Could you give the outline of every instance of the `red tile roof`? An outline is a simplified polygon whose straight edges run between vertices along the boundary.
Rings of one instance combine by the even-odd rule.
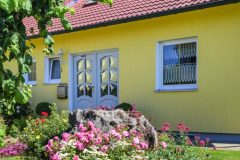
[[[67,13],[67,17],[75,30],[79,30],[84,29],[91,28],[103,25],[108,25],[116,23],[120,23],[150,17],[154,17],[168,14],[181,12],[187,10],[191,10],[207,7],[229,3],[230,1],[234,2],[234,0],[114,0],[113,6],[111,8],[109,5],[97,3],[89,5],[84,5],[86,0],[80,0],[71,7],[75,7],[75,13],[73,16]],[[27,35],[30,36],[38,35],[39,32],[37,28],[37,24],[34,18],[30,17],[23,20],[27,30]],[[64,32],[64,28],[62,27],[60,22],[57,18],[52,21],[54,22],[52,27],[49,27],[49,31],[55,33],[59,33]],[[34,27],[34,35],[30,35],[30,29]],[[67,6],[72,0],[66,0],[65,3]]]

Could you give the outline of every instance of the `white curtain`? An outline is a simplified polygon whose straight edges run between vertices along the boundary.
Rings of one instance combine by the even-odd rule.
[[[60,78],[61,73],[59,72],[61,72],[60,65],[60,60],[53,59],[52,61],[51,68],[51,74],[50,72],[51,76],[51,79],[60,79],[61,77]]]
[[[189,43],[173,45],[168,45],[163,47],[163,81],[164,85],[183,84],[192,84],[196,83],[196,42],[192,42],[194,43]]]

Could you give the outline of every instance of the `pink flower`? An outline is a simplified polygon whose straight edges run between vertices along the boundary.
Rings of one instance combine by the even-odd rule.
[[[131,111],[133,112],[137,111],[137,108],[135,104],[134,103],[131,107]]]
[[[210,142],[210,138],[206,138],[205,140],[207,144],[208,143]]]
[[[140,133],[136,130],[131,130],[131,133],[134,135],[138,135]]]
[[[170,130],[170,124],[168,123],[164,123],[161,128],[161,129],[159,130],[164,131],[166,132]]]
[[[136,136],[133,140],[134,145],[135,144],[139,144],[140,142],[139,138],[137,137]]]
[[[79,124],[78,128],[80,132],[86,132],[87,130],[86,126],[85,128],[83,124]]]
[[[62,136],[63,141],[67,142],[71,135],[68,133],[63,133]]]
[[[104,133],[102,136],[105,141],[108,142],[109,142],[110,138],[109,140],[109,134],[108,133]]]
[[[102,143],[102,139],[99,135],[95,140],[94,143],[97,144],[97,145]]]
[[[200,146],[203,147],[206,145],[205,141],[204,140],[200,140],[199,143]]]
[[[100,152],[106,153],[107,152],[109,147],[107,145],[103,145],[100,150],[102,151]]]
[[[190,131],[190,127],[186,127],[185,130],[185,132],[189,132]]]
[[[122,133],[124,137],[129,137],[130,135],[128,131],[123,131]]]
[[[61,158],[58,153],[57,153],[53,155],[51,159],[52,160],[61,160]]]
[[[60,140],[59,139],[58,135],[57,137],[56,135],[53,139],[56,141]]]
[[[110,132],[110,134],[115,136],[117,133],[118,132],[114,129],[113,128]]]
[[[183,123],[179,123],[177,126],[177,129],[181,132],[185,132],[186,128],[186,127]]]
[[[77,141],[76,144],[77,149],[81,151],[85,149],[85,145],[82,143]]]
[[[93,122],[92,121],[88,121],[88,125],[92,131],[93,130],[95,129],[95,126]]]
[[[80,138],[80,142],[81,141],[85,143],[89,143],[90,142],[88,138],[84,136]]]
[[[54,146],[53,145],[53,140],[51,140],[53,139],[49,140],[47,145],[50,147]]]
[[[91,140],[96,136],[92,133],[94,132],[90,132],[87,136],[89,140]]]
[[[196,142],[200,141],[200,136],[196,136],[194,137],[195,141],[198,141]]]
[[[148,144],[144,142],[140,142],[140,145],[141,149],[148,149]]]
[[[163,149],[166,149],[167,147],[167,146],[166,142],[162,142],[160,143]]]
[[[75,136],[79,139],[80,139],[85,135],[83,133],[79,132],[75,133]]]
[[[186,144],[190,146],[193,144],[191,140],[189,139],[191,138],[187,138],[186,140]]]
[[[119,141],[123,138],[122,137],[120,133],[116,133],[115,135],[115,139],[116,137]]]
[[[78,155],[74,155],[73,160],[80,160],[79,156]]]

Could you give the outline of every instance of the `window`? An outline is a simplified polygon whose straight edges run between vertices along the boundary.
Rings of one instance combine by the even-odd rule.
[[[175,90],[193,90],[197,89],[197,38],[187,38],[189,39],[184,39],[169,41],[161,42],[158,44],[157,63],[157,76],[156,89],[160,91],[165,91],[164,90],[168,91]]]
[[[50,84],[56,84],[60,83],[61,75],[61,67],[59,57],[52,57],[50,58],[45,58],[45,83]]]
[[[31,66],[31,68],[30,66],[31,72],[27,74],[24,74],[24,76],[26,84],[32,85],[36,85],[36,61],[34,58]]]
[[[86,5],[97,4],[97,1],[95,0],[85,0],[85,7]]]

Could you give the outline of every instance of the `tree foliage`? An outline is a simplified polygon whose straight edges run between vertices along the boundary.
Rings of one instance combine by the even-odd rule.
[[[31,96],[31,90],[30,86],[26,85],[23,75],[30,72],[30,67],[32,64],[32,57],[31,55],[35,46],[28,38],[26,34],[26,29],[23,23],[23,19],[31,16],[35,18],[38,24],[39,36],[44,38],[44,44],[47,46],[42,50],[47,54],[53,54],[53,47],[54,41],[50,34],[49,34],[47,30],[47,26],[52,26],[52,18],[59,18],[63,27],[68,30],[72,29],[72,27],[65,15],[67,12],[74,13],[74,10],[65,6],[64,5],[64,0],[0,0],[0,113],[10,115],[14,113],[14,105],[17,103],[23,104],[29,101],[29,99]],[[17,62],[17,73],[15,73],[11,70],[6,68],[5,64],[10,62],[11,63]],[[112,0],[99,0],[100,2],[112,4]],[[28,40],[31,43],[27,43]]]

